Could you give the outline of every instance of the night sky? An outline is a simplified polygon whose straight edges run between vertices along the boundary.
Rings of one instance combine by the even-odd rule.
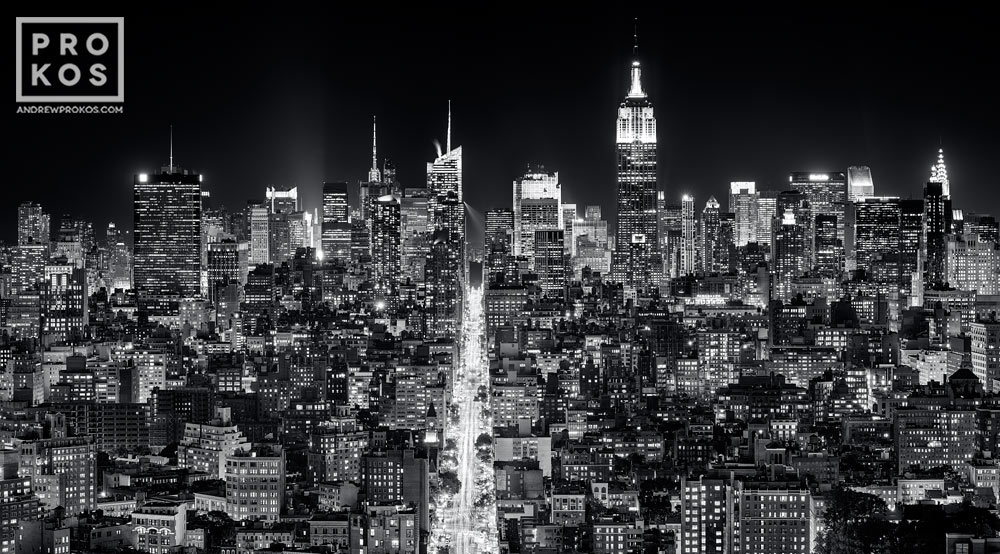
[[[175,163],[201,173],[216,202],[238,210],[270,185],[297,185],[308,209],[319,206],[322,181],[363,180],[370,164],[371,116],[379,117],[379,158],[391,157],[404,186],[423,186],[426,162],[435,158],[434,140],[445,141],[447,99],[453,102],[453,145],[464,145],[464,195],[475,211],[511,206],[511,182],[532,162],[560,171],[564,201],[603,205],[607,219],[614,219],[615,183],[614,125],[617,106],[626,91],[632,51],[632,14],[616,15],[610,2],[606,12],[591,10],[441,20],[425,14],[285,18],[240,16],[212,19],[201,16],[126,17],[125,115],[14,115],[13,175],[8,184],[0,240],[15,241],[15,207],[24,200],[38,201],[56,217],[67,212],[94,221],[101,237],[108,221],[131,227],[132,176],[167,164],[169,124],[174,126]],[[699,212],[710,194],[726,207],[729,181],[756,180],[760,189],[785,187],[788,171],[841,171],[856,163],[872,167],[877,195],[920,196],[940,142],[944,146],[955,206],[971,211],[1000,212],[1000,180],[996,176],[1000,139],[995,80],[1000,61],[993,22],[984,17],[954,17],[927,12],[885,19],[847,10],[813,17],[695,17],[639,15],[639,49],[644,85],[654,104],[658,121],[660,187],[675,201],[686,191],[695,195]]]

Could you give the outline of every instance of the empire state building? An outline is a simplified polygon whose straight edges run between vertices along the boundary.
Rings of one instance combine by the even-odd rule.
[[[655,284],[654,277],[661,262],[654,259],[658,254],[657,218],[656,201],[657,196],[656,125],[652,104],[642,86],[640,61],[633,61],[631,68],[630,90],[618,109],[616,133],[617,167],[617,227],[615,239],[615,249],[612,267],[612,280],[635,290],[648,290]]]

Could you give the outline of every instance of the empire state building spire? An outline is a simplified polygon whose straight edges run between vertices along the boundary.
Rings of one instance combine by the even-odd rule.
[[[631,68],[631,85],[628,94],[628,98],[645,98],[646,94],[643,90],[641,82],[641,72],[640,63],[637,58],[638,52],[637,17],[636,19],[634,33],[633,60]]]

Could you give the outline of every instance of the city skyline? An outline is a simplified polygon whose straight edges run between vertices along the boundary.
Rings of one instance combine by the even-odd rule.
[[[178,40],[150,53],[141,33],[129,34],[131,51],[142,51],[141,64],[129,60],[129,97],[123,117],[105,119],[97,130],[91,117],[16,118],[15,127],[26,162],[15,167],[14,205],[50,190],[45,204],[54,217],[84,211],[101,229],[110,221],[127,228],[121,217],[132,175],[167,165],[168,127],[174,125],[177,164],[203,174],[214,201],[239,210],[249,198],[262,199],[265,186],[299,186],[305,209],[319,209],[323,182],[362,182],[370,169],[372,115],[378,117],[379,158],[392,158],[403,186],[424,185],[423,167],[435,154],[434,140],[445,142],[447,99],[453,100],[454,144],[465,146],[467,203],[479,213],[506,205],[506,185],[532,163],[560,172],[566,203],[599,204],[614,223],[615,168],[609,118],[628,83],[627,65],[631,60],[632,18],[619,17],[604,21],[551,22],[550,33],[533,45],[497,44],[481,36],[432,23],[430,29],[452,34],[454,71],[429,71],[439,60],[423,55],[426,44],[404,54],[382,43],[344,61],[335,47],[371,29],[371,23],[349,20],[337,25],[345,34],[319,47],[308,37],[295,44],[281,40],[299,27],[279,18],[255,47],[295,63],[259,66],[267,85],[244,87],[229,79],[250,61],[234,62],[209,73],[214,57],[195,56],[195,46]],[[977,48],[986,37],[971,22],[942,17],[932,41],[920,41],[925,32],[906,20],[896,23],[894,39],[882,36],[887,20],[867,19],[854,31],[871,39],[864,48],[853,43],[837,47],[807,40],[796,53],[782,47],[781,31],[832,27],[815,18],[715,22],[711,32],[700,32],[704,18],[679,19],[690,26],[643,15],[637,24],[644,85],[659,118],[658,187],[670,203],[692,193],[700,210],[708,196],[725,197],[730,181],[756,181],[758,190],[781,189],[792,171],[843,171],[854,164],[871,166],[877,194],[918,198],[938,149],[943,143],[958,198],[974,189],[987,211],[1000,202],[1000,194],[989,186],[991,152],[996,150],[979,61],[989,61],[990,50]],[[183,78],[165,83],[155,68],[183,62],[199,85],[185,88]],[[519,86],[528,59],[545,69],[545,86]],[[405,40],[413,32],[391,17],[379,29]],[[235,33],[223,26],[206,46],[211,47]],[[483,29],[501,29],[511,20],[500,18]],[[12,242],[15,230],[6,225],[0,238]],[[260,30],[264,23],[243,19],[243,27]],[[152,24],[132,17],[132,29]],[[477,239],[482,229],[470,229],[470,239]],[[400,94],[412,84],[420,93]],[[54,155],[67,163],[44,163]],[[664,22],[678,27],[663,34]]]
[[[474,26],[435,20],[416,33],[387,19],[297,25],[276,17],[263,32],[253,20],[227,21],[204,47],[215,54],[180,73],[158,56],[185,59],[195,41],[126,42],[160,78],[137,77],[137,117],[103,106],[24,107],[22,80],[30,73],[34,97],[73,102],[33,77],[47,60],[74,56],[56,72],[62,88],[75,65],[74,39],[102,69],[111,27],[123,19],[17,18],[18,58],[18,124],[45,112],[116,114],[104,125],[41,118],[22,148],[50,126],[87,161],[37,152],[17,160],[18,175],[75,173],[52,186],[20,181],[7,208],[18,240],[0,246],[0,554],[139,552],[143,554],[519,554],[960,553],[1000,551],[1000,237],[993,177],[977,168],[995,156],[983,89],[965,89],[978,58],[935,68],[931,90],[908,68],[924,51],[899,41],[913,31],[900,22],[878,40],[849,41],[879,28],[879,19],[853,24],[844,43],[824,43],[828,20],[718,19],[669,34],[675,19],[547,22],[536,12],[514,34],[510,16]],[[128,191],[88,183],[150,154],[158,120],[167,118],[164,164],[136,164]],[[823,70],[863,52],[876,66],[898,52],[897,71],[873,80],[870,69]],[[932,38],[944,58],[969,46],[945,18]],[[209,73],[206,87],[190,87],[223,55],[231,55],[242,81],[226,89],[231,67]],[[242,54],[215,44],[238,35],[256,41]],[[244,66],[253,52],[264,81],[257,87]],[[368,48],[342,49],[351,37],[368,39]],[[752,32],[761,42],[728,50]],[[948,128],[929,149],[929,130]],[[398,40],[431,40],[407,50]]]

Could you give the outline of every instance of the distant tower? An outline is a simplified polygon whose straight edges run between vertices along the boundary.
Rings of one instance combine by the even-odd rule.
[[[772,249],[774,264],[773,276],[775,293],[772,297],[784,300],[789,299],[792,280],[800,276],[808,270],[806,251],[806,227],[798,222],[795,211],[790,207],[783,211],[782,217],[775,222],[773,233],[773,245]]]
[[[731,182],[729,205],[729,211],[735,215],[735,246],[743,246],[751,242],[757,242],[758,196],[755,182]]]
[[[680,275],[693,274],[696,270],[696,254],[697,250],[696,243],[695,200],[693,196],[686,194],[682,196],[681,211],[681,252]]]
[[[386,195],[372,201],[372,273],[377,297],[384,299],[392,298],[397,285],[401,269],[400,204],[398,199],[390,195]]]
[[[158,173],[136,175],[134,182],[133,222],[134,228],[134,281],[140,309],[144,309],[151,315],[175,315],[179,309],[177,301],[181,298],[198,296],[201,291],[201,212],[202,208],[201,175],[182,170],[174,165],[171,139],[170,163]]]
[[[376,119],[373,115],[372,138],[372,164],[368,176],[368,181],[372,183],[377,182],[381,182],[381,175],[377,166],[377,146],[376,123]]]
[[[717,242],[719,241],[720,223],[720,205],[714,196],[710,196],[702,212],[701,225],[701,250],[702,268],[705,273],[715,273],[723,271],[717,264],[718,260],[716,259],[717,249]]]
[[[944,161],[943,149],[939,149],[937,163],[931,166],[931,176],[929,182],[941,183],[942,187],[942,196],[950,198],[950,185],[948,177],[946,165]]]
[[[328,263],[337,263],[345,265],[350,261],[350,254],[351,232],[348,214],[348,184],[341,182],[324,183],[323,188],[322,237],[322,252],[324,260]]]
[[[559,229],[563,228],[561,205],[561,189],[558,172],[550,172],[540,168],[529,168],[521,178],[513,182],[513,200],[512,204],[514,237],[513,252],[514,256],[526,256],[533,265],[534,253],[535,231],[546,229]]]
[[[452,336],[460,328],[462,312],[462,295],[467,278],[466,263],[466,221],[463,194],[462,163],[462,146],[451,150],[451,108],[449,100],[447,139],[447,151],[441,154],[432,162],[427,162],[427,187],[429,195],[428,210],[428,230],[431,234],[431,254],[427,260],[428,266],[425,270],[428,303],[438,302],[443,304],[433,306],[434,311],[428,322],[428,331],[436,336]],[[443,327],[430,330],[433,320],[442,323]],[[450,277],[441,282],[443,275],[454,275],[454,283]],[[441,289],[432,292],[431,286]],[[438,282],[432,284],[431,278]]]
[[[870,197],[874,196],[874,188],[872,176],[870,167],[865,166],[850,166],[847,174],[848,182],[848,200],[855,202]]]
[[[619,106],[616,126],[618,214],[611,279],[637,289],[649,289],[653,284],[650,272],[654,254],[658,251],[657,193],[656,124],[653,107],[642,85],[640,62],[635,58],[631,65],[630,87],[627,95]]]

